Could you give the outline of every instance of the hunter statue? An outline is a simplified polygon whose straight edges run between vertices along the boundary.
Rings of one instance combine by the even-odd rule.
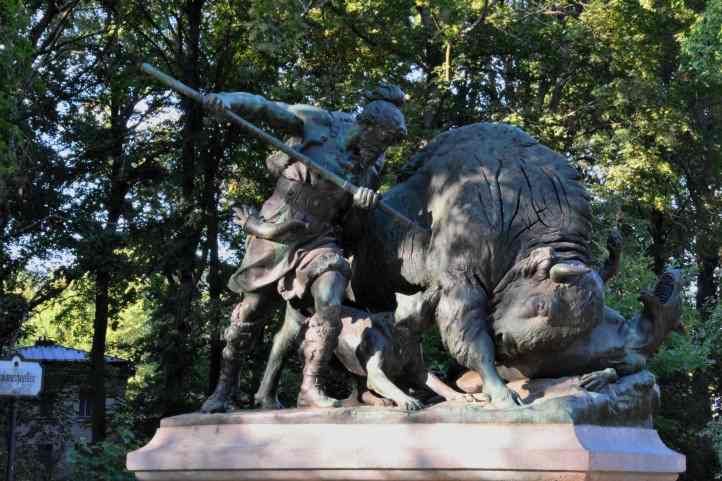
[[[444,398],[452,414],[458,401],[471,413],[484,405],[526,417],[517,408],[531,402],[514,382],[576,379],[561,412],[550,397],[548,413],[533,412],[534,419],[554,420],[559,412],[600,415],[612,423],[623,421],[625,411],[636,422],[647,422],[658,393],[645,365],[671,330],[684,330],[680,322],[682,277],[676,270],[662,274],[654,291],[642,293],[643,311],[628,320],[605,304],[604,283],[620,269],[621,238],[611,235],[608,245],[610,257],[601,271],[594,270],[591,253],[592,212],[589,194],[569,160],[512,125],[479,123],[452,129],[437,136],[407,162],[398,183],[381,198],[376,192],[386,149],[406,136],[405,118],[400,110],[405,94],[396,86],[383,85],[368,94],[367,103],[357,116],[304,105],[291,106],[246,93],[201,94],[145,64],[144,71],[278,149],[265,163],[278,180],[274,193],[258,213],[248,207],[236,208],[235,219],[249,234],[245,258],[228,286],[242,296],[226,329],[221,374],[215,391],[202,407],[202,412],[227,412],[238,374],[239,353],[249,350],[270,308],[279,300],[286,301],[286,320],[276,337],[255,402],[262,407],[275,409],[279,373],[295,339],[303,338],[303,379],[298,398],[298,407],[340,407],[342,402],[324,393],[324,374],[333,355],[365,384],[356,400],[387,405],[381,397],[408,411],[423,407],[414,394],[427,388]],[[435,327],[451,357],[471,371],[465,385],[449,380],[471,397],[452,389],[425,367],[420,346],[422,332]],[[232,112],[246,114],[290,135],[285,144]]]
[[[677,269],[661,273],[653,290],[641,292],[642,309],[636,316],[621,315],[605,303],[605,285],[620,269],[624,239],[614,229],[607,242],[608,259],[596,259],[592,230],[594,223],[591,198],[579,173],[569,161],[515,126],[501,123],[478,123],[455,127],[434,137],[404,164],[397,183],[380,197],[376,192],[386,149],[406,135],[400,88],[384,85],[371,92],[358,116],[302,105],[288,105],[246,93],[201,94],[146,65],[143,70],[278,150],[265,163],[278,180],[274,192],[259,212],[246,206],[235,209],[235,220],[248,233],[245,257],[228,286],[242,297],[230,317],[218,386],[200,409],[206,413],[229,411],[237,379],[240,353],[250,350],[276,301],[286,301],[285,321],[275,337],[255,401],[264,410],[234,414],[188,414],[165,419],[152,443],[128,456],[128,468],[142,479],[245,479],[256,473],[282,481],[336,477],[369,481],[390,478],[423,481],[457,478],[555,481],[561,479],[675,479],[685,468],[684,457],[666,448],[653,428],[652,414],[659,403],[659,389],[647,363],[671,331],[681,330],[683,277]],[[276,411],[280,373],[297,340],[302,340],[303,376],[297,400],[300,410]],[[445,350],[466,373],[437,375],[423,358],[423,335],[434,329]],[[324,378],[334,355],[352,382],[349,398],[335,400]],[[243,118],[239,113],[289,135],[284,143]]]
[[[341,308],[352,271],[343,250],[349,247],[345,239],[354,237],[354,231],[363,227],[366,212],[377,204],[379,197],[376,190],[386,148],[399,142],[406,134],[405,119],[399,108],[404,100],[404,93],[397,87],[383,84],[367,95],[367,103],[357,116],[340,112],[331,112],[308,105],[289,105],[244,92],[208,94],[203,99],[204,106],[215,113],[234,111],[264,122],[288,135],[287,145],[359,188],[353,196],[306,165],[283,152],[272,153],[266,160],[267,167],[278,180],[273,194],[258,213],[246,206],[235,209],[234,221],[242,226],[249,235],[243,263],[229,280],[229,288],[242,297],[233,310],[230,325],[226,330],[220,377],[215,391],[202,406],[202,412],[223,412],[229,410],[239,368],[239,354],[250,349],[255,342],[259,325],[267,321],[269,309],[280,299],[286,301],[286,319],[305,330],[302,347],[304,358],[303,379],[298,398],[298,407],[335,407],[341,403],[324,392],[324,373],[337,345],[341,324]]]

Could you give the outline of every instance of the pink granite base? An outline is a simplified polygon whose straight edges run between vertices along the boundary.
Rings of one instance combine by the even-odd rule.
[[[199,422],[164,423],[148,445],[128,455],[127,466],[140,481],[294,481],[328,480],[339,481],[422,481],[443,480],[454,481],[477,480],[481,481],[674,480],[685,470],[685,457],[664,446],[654,429],[561,424],[393,423],[358,424],[352,421],[345,423],[283,423],[255,422],[253,417],[235,416],[229,421],[209,423],[199,414]]]

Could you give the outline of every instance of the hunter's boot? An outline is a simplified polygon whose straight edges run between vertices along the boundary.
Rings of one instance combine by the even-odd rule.
[[[303,379],[297,402],[298,407],[317,407],[321,408],[338,407],[342,404],[340,400],[327,396],[324,391],[324,384],[327,374],[328,364],[336,349],[341,328],[340,316],[341,312],[340,306],[330,306],[320,310],[309,320],[302,348],[305,360],[303,371]]]
[[[224,350],[218,382],[213,393],[203,404],[201,408],[201,412],[206,413],[218,413],[227,412],[232,410],[231,400],[233,395],[238,377],[239,368],[239,364],[237,360],[226,357]]]
[[[226,344],[222,352],[221,369],[217,385],[213,393],[204,403],[201,408],[201,412],[210,413],[227,412],[233,410],[232,400],[238,380],[239,367],[239,355],[244,352],[248,352],[254,341],[254,324],[235,319],[241,307],[239,304],[232,315],[231,324],[224,333]]]

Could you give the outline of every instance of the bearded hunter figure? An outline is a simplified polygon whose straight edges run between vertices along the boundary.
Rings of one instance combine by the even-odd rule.
[[[358,116],[337,112],[330,112],[308,105],[288,105],[243,92],[210,94],[203,99],[207,109],[218,112],[228,109],[266,122],[272,127],[290,134],[289,145],[360,188],[353,197],[300,162],[281,152],[270,155],[266,161],[267,168],[278,178],[274,193],[264,204],[259,213],[245,206],[235,210],[235,219],[249,234],[245,256],[240,267],[229,280],[229,288],[243,297],[231,314],[231,323],[224,335],[227,344],[223,351],[221,373],[216,389],[200,409],[204,412],[222,412],[228,410],[238,374],[238,355],[252,347],[261,324],[266,321],[269,309],[280,299],[286,301],[286,318],[295,321],[304,337],[302,346],[305,362],[297,406],[324,407],[340,406],[340,401],[327,396],[323,388],[326,366],[336,347],[341,325],[340,308],[350,276],[350,267],[343,254],[343,232],[360,228],[365,220],[365,213],[378,202],[380,196],[374,191],[387,148],[406,136],[405,118],[399,109],[405,97],[399,87],[382,85],[367,95],[368,103]]]

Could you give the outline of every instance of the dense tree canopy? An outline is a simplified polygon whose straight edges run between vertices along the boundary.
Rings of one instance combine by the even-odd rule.
[[[722,6],[721,0],[153,0],[120,2],[87,0],[0,0],[0,347],[26,343],[41,335],[93,352],[92,386],[102,394],[106,352],[131,359],[137,366],[124,415],[129,433],[142,440],[162,416],[196,409],[218,376],[222,331],[235,298],[224,283],[243,254],[244,235],[230,222],[229,207],[235,203],[261,204],[274,186],[263,161],[269,149],[236,129],[217,121],[191,100],[177,96],[141,73],[138,64],[148,62],[200,91],[248,91],[286,102],[303,102],[341,110],[353,110],[366,90],[382,79],[400,84],[410,97],[405,107],[410,138],[389,153],[384,186],[390,186],[410,155],[445,129],[483,120],[516,124],[563,154],[583,173],[594,196],[597,258],[605,257],[604,238],[617,225],[626,239],[622,274],[607,288],[611,304],[627,316],[638,310],[637,293],[669,264],[684,269],[688,280],[684,317],[688,335],[673,335],[652,365],[662,389],[662,408],[655,421],[667,444],[689,456],[686,480],[705,481],[722,474],[722,422],[713,407],[722,395],[722,309],[719,305],[722,240]],[[257,351],[248,355],[241,381],[242,402],[250,403],[273,329],[269,329]],[[100,395],[94,411],[94,441],[113,456],[124,451],[105,439],[108,421]],[[425,341],[429,365],[449,377],[456,370],[432,333]],[[290,402],[298,373],[292,368],[285,376],[283,398]],[[115,469],[118,463],[87,464],[79,454],[78,469]]]

